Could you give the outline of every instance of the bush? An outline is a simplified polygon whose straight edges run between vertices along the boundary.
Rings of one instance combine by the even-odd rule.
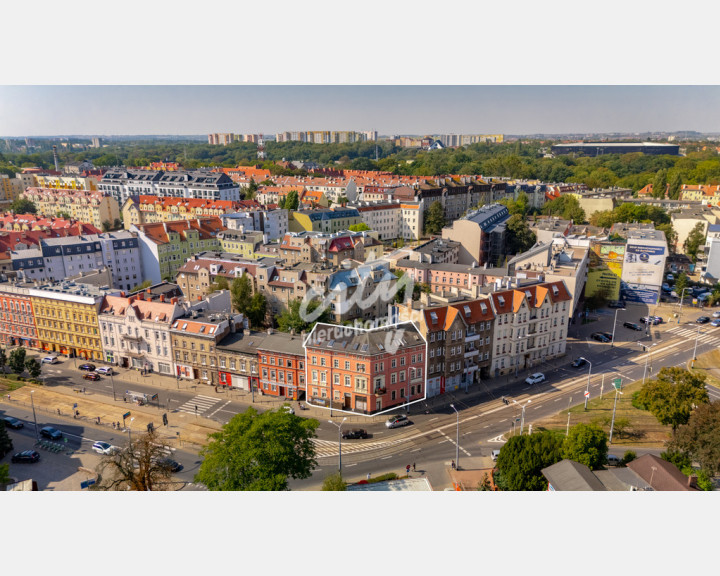
[[[636,452],[629,450],[624,453],[624,454],[622,459],[620,463],[621,466],[625,466],[630,462],[637,458]]]
[[[366,482],[371,483],[379,482],[398,479],[398,477],[396,473],[387,473],[376,477],[372,477]]]

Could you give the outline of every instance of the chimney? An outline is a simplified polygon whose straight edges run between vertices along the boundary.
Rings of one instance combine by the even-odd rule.
[[[142,293],[137,294],[137,300],[145,300],[144,293],[140,292]]]
[[[171,302],[172,304],[176,304],[178,303],[178,299],[177,297],[173,297],[172,299],[171,297]]]
[[[121,297],[126,297],[126,293],[123,291],[121,291]]]
[[[53,154],[55,170],[59,172],[60,170],[59,166],[59,162],[57,154],[57,146],[53,144]]]
[[[152,293],[151,288],[147,288],[146,290],[146,294],[150,295]]]
[[[693,475],[692,475],[688,477],[688,483],[687,481],[688,488],[698,489],[697,488],[697,476]]]
[[[166,295],[162,294],[160,296],[160,302],[165,302],[165,296]]]

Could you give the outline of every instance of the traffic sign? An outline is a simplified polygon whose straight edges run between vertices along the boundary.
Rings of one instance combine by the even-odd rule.
[[[131,413],[129,410],[128,412],[122,415],[123,419],[127,419],[125,418],[130,417]]]
[[[586,391],[584,394],[584,396],[589,398],[590,394],[589,391]]]
[[[612,380],[612,382],[615,389],[618,390],[621,388],[622,381],[621,378],[617,378]]]
[[[78,405],[79,404],[75,403],[73,405],[73,409],[77,409]]]
[[[149,399],[154,400],[158,400],[158,395],[157,393],[150,397],[152,398]]]

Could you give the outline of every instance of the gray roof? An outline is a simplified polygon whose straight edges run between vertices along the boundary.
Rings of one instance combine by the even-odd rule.
[[[340,326],[318,323],[311,333],[307,341],[307,346],[324,349],[361,355],[371,355],[386,354],[389,347],[395,346],[402,347],[426,345],[415,326],[410,322],[406,322],[393,327],[388,327],[367,331],[345,326]]]
[[[220,351],[237,352],[256,356],[258,351],[258,346],[262,344],[267,336],[267,332],[251,332],[248,334],[240,331],[234,333],[230,333],[224,338],[216,344],[216,348]]]
[[[541,470],[542,473],[555,491],[607,491],[607,489],[598,479],[588,467],[582,464],[566,459]]]
[[[262,342],[256,347],[260,350],[279,353],[283,353],[304,356],[305,352],[303,345],[304,336],[300,334],[292,334],[281,332],[274,332],[271,334],[266,334]]]

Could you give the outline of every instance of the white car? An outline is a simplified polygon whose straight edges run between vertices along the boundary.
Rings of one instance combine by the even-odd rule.
[[[714,318],[720,318],[720,311],[717,311],[712,314],[713,319]]]
[[[500,450],[499,450],[495,449],[497,450],[492,450],[491,455],[492,462],[493,461],[497,461],[497,459],[500,453]]]
[[[112,367],[100,367],[95,369],[95,373],[103,375],[112,375],[113,371]]]
[[[290,406],[289,405],[285,405],[281,407],[281,410],[288,413],[292,415],[296,414],[295,413],[294,409]]]
[[[96,441],[92,446],[92,450],[97,453],[107,455],[111,454],[117,450],[118,448],[106,442],[100,441]]]
[[[45,363],[54,364],[59,362],[57,357],[55,356],[47,356],[42,359],[41,363]]]
[[[543,373],[535,373],[526,378],[525,383],[532,385],[539,383],[544,382],[546,379]]]

